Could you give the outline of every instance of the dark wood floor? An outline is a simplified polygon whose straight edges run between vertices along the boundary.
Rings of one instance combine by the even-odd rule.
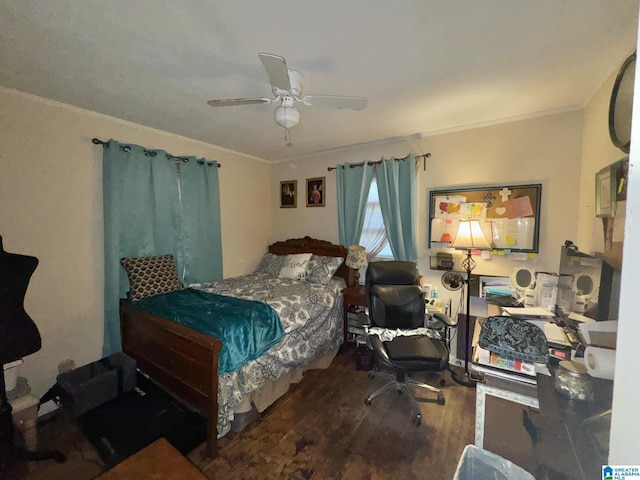
[[[369,378],[367,372],[355,370],[355,350],[351,347],[339,353],[328,370],[308,371],[302,381],[241,432],[231,432],[220,440],[220,455],[214,460],[204,458],[204,446],[197,447],[188,457],[209,478],[230,480],[237,479],[409,479],[452,478],[465,445],[473,443],[475,390],[460,386],[451,381],[449,373],[443,374],[447,382],[445,387],[446,405],[437,405],[434,395],[425,395],[432,400],[420,403],[423,419],[421,426],[415,427],[405,397],[390,392],[376,398],[370,407],[365,406],[364,397],[388,381],[387,377]],[[71,458],[66,464],[59,465],[51,461],[39,462],[15,477],[31,480],[60,478],[93,479],[102,471],[100,459],[77,427],[58,419],[41,427],[42,446],[47,447],[53,444]],[[421,374],[417,378],[436,384],[440,377]]]

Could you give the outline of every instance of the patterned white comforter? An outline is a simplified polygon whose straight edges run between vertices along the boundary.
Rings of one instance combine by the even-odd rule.
[[[244,395],[260,388],[265,382],[274,380],[291,371],[312,363],[340,344],[343,336],[342,297],[341,292],[346,286],[344,280],[335,277],[326,285],[294,280],[275,278],[265,273],[253,273],[216,282],[190,285],[190,287],[218,294],[265,302],[274,308],[279,315],[285,332],[283,339],[259,358],[248,362],[237,371],[219,376],[218,397],[219,408],[217,429],[218,437],[222,437],[230,430],[235,408],[240,404]]]

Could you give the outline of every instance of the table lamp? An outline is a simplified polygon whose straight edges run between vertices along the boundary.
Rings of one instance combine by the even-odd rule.
[[[475,380],[472,379],[469,372],[470,308],[470,302],[469,283],[471,272],[476,266],[471,253],[472,249],[486,250],[492,248],[484,235],[480,224],[478,220],[461,220],[459,224],[458,231],[452,243],[452,247],[458,249],[466,249],[467,253],[461,265],[465,270],[467,274],[465,282],[466,286],[466,321],[465,344],[465,360],[464,377],[461,377],[452,371],[452,378],[458,383],[462,385],[471,387],[475,386]]]
[[[348,249],[348,253],[346,258],[345,263],[348,267],[355,269],[355,276],[356,284],[360,284],[360,274],[359,270],[367,266],[368,264],[365,247],[358,245],[351,245]]]

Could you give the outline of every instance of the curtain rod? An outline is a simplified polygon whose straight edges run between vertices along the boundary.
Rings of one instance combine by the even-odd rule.
[[[109,143],[101,140],[97,138],[93,138],[92,143],[96,145],[101,145],[105,148],[109,148]],[[180,157],[169,154],[167,154],[167,158],[174,160],[178,160],[186,163],[186,162],[190,161],[188,157]],[[145,154],[153,157],[157,155],[156,151],[144,149]],[[122,149],[127,152],[130,152],[131,148],[129,145],[122,145]],[[222,165],[220,163],[216,162],[218,168],[221,168]]]
[[[427,154],[416,155],[415,158],[416,160],[422,158],[425,172],[426,170],[426,159],[431,157],[431,153],[425,153]],[[382,160],[373,162],[373,161],[366,162],[369,166],[381,164]],[[358,166],[363,166],[364,162],[353,164],[349,164],[350,168],[354,168]],[[408,154],[406,157],[400,158],[394,158],[395,161],[402,161],[408,159]],[[327,170],[330,171],[335,170],[339,167],[328,167]]]

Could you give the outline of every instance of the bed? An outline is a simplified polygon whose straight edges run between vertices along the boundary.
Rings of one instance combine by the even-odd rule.
[[[223,343],[220,339],[158,315],[139,309],[135,302],[121,301],[120,311],[122,346],[125,353],[136,359],[139,369],[173,394],[179,399],[201,413],[207,420],[207,453],[212,456],[216,454],[217,438],[226,434],[236,413],[245,411],[253,406],[261,411],[286,392],[290,383],[300,381],[303,371],[309,368],[326,368],[343,340],[342,289],[355,283],[355,272],[342,263],[333,276],[323,286],[290,279],[275,279],[268,266],[251,274],[211,283],[189,286],[200,291],[268,303],[281,317],[284,334],[283,338],[257,358],[248,361],[236,370],[218,374]],[[306,253],[321,257],[346,258],[347,250],[344,246],[305,237],[277,242],[269,246],[267,255],[285,256]],[[280,284],[284,284],[284,293],[280,293]]]

